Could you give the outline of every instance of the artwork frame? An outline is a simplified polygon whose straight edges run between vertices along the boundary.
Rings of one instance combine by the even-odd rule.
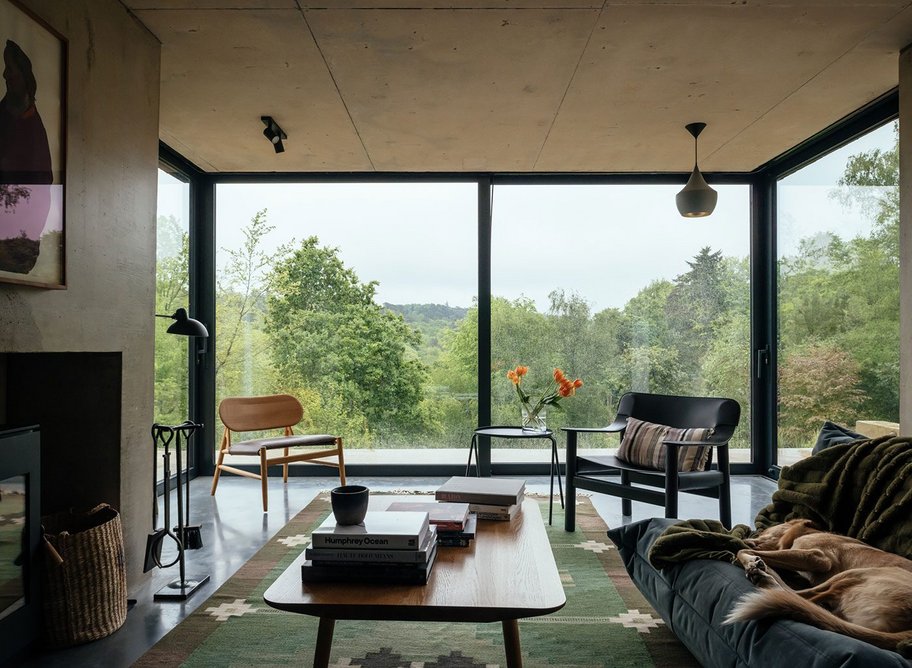
[[[5,87],[0,98],[0,282],[54,289],[66,289],[65,198],[66,165],[67,71],[68,42],[60,33],[16,0],[0,0],[0,46],[3,50]]]

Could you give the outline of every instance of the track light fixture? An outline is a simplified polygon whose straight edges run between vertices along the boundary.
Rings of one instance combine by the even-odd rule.
[[[288,138],[286,134],[275,121],[271,116],[261,116],[261,120],[266,126],[263,132],[264,136],[272,143],[276,153],[284,152],[284,146],[282,141]]]
[[[709,216],[713,211],[717,203],[718,193],[707,184],[697,165],[697,138],[705,127],[706,123],[690,123],[684,127],[694,137],[694,168],[686,185],[676,196],[676,204],[680,214],[685,217],[702,217]]]

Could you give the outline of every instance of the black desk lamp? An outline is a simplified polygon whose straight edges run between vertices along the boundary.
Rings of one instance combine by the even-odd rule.
[[[186,309],[179,308],[171,315],[156,314],[156,317],[173,319],[175,322],[170,325],[166,331],[170,334],[182,335],[192,337],[208,338],[209,334],[207,328],[199,321],[188,316]]]

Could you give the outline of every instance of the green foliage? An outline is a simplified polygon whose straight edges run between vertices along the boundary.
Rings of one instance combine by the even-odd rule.
[[[275,229],[267,224],[266,210],[260,210],[242,231],[244,242],[239,249],[223,249],[226,260],[217,275],[216,326],[218,344],[216,352],[216,370],[217,400],[232,396],[249,396],[274,393],[278,380],[269,359],[269,341],[263,329],[269,273],[276,260],[284,251],[284,247],[271,254],[264,253],[263,244],[265,237]]]
[[[428,370],[415,356],[413,350],[420,344],[420,334],[405,323],[402,316],[374,303],[375,282],[361,283],[354,271],[344,266],[336,248],[320,247],[317,237],[309,237],[275,262],[270,275],[265,328],[271,350],[271,360],[279,376],[288,382],[316,391],[327,406],[339,400],[342,409],[350,416],[361,416],[376,439],[421,433],[434,428],[431,413],[423,401],[423,389]]]
[[[154,420],[163,424],[179,424],[188,418],[188,340],[184,337],[166,335],[164,321],[158,320],[155,334]],[[157,224],[156,313],[171,315],[178,307],[187,307],[189,299],[189,239],[176,218],[160,216]]]
[[[899,333],[899,288],[898,143],[889,151],[874,150],[851,156],[834,195],[845,207],[858,207],[872,220],[869,234],[845,240],[832,233],[821,233],[802,241],[797,254],[780,262],[780,361],[785,386],[780,388],[780,431],[784,446],[809,447],[823,419],[842,420],[851,425],[857,418],[898,421]],[[809,349],[830,357],[841,366],[834,369],[834,380],[828,384],[824,373],[807,358]],[[802,382],[795,378],[796,369],[809,369],[813,375]],[[841,383],[847,389],[841,398],[832,388]],[[813,392],[810,397],[792,397],[791,392]]]
[[[782,447],[809,447],[824,420],[846,423],[852,419],[865,399],[864,393],[860,388],[859,363],[846,351],[831,343],[818,343],[792,351],[780,367],[779,388],[780,419],[779,424],[780,439]]]

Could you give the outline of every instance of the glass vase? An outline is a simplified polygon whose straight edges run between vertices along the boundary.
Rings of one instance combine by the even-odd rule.
[[[521,423],[523,431],[543,432],[547,431],[546,412],[543,407],[535,412],[531,407],[523,405],[521,411]]]

